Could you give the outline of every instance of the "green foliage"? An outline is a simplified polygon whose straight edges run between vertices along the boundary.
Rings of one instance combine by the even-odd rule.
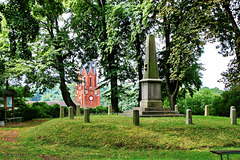
[[[5,112],[4,107],[0,107],[0,121],[3,121],[5,116]]]
[[[91,114],[97,115],[100,114],[107,114],[108,112],[108,107],[98,106],[95,108],[89,108],[90,115]],[[84,109],[82,108],[80,108],[81,113],[84,113]]]
[[[205,31],[206,37],[210,42],[214,42],[216,41],[221,43],[216,47],[222,49],[218,52],[224,56],[230,56],[234,55],[236,57],[230,62],[228,70],[223,73],[222,75],[224,76],[222,80],[225,84],[226,87],[230,87],[235,85],[239,85],[240,78],[239,68],[240,70],[240,25],[239,27],[240,21],[240,14],[239,10],[240,2],[239,0],[230,0],[228,1],[222,0],[218,1],[215,1],[211,3],[211,2],[208,4],[210,13],[208,14],[207,15],[206,21],[208,22],[203,25],[206,25],[208,29]]]
[[[32,12],[31,8],[29,4],[29,0],[11,0],[6,3],[1,4],[1,9],[0,11],[4,16],[6,20],[9,31],[8,35],[10,43],[10,50],[11,52],[10,57],[13,59],[18,58],[29,59],[33,56],[32,55],[30,48],[28,44],[30,42],[34,42],[39,31],[39,24],[37,20],[32,16],[31,12]]]
[[[121,102],[120,100],[119,105],[122,110],[123,111],[127,110],[131,110],[134,107],[138,107],[138,90],[137,88],[129,87],[128,88],[125,92],[125,94],[121,95]]]
[[[204,88],[196,92],[195,92],[192,97],[188,92],[185,96],[185,99],[184,97],[180,97],[177,101],[178,107],[179,105],[179,110],[181,113],[185,113],[187,109],[191,109],[193,114],[198,115],[204,115],[205,105],[209,105],[210,109],[210,115],[220,116],[224,116],[229,117],[230,113],[230,108],[231,106],[235,106],[237,110],[237,115],[240,115],[240,110],[239,106],[240,102],[240,96],[239,98],[240,93],[239,86],[237,86],[227,91],[221,91],[217,88],[214,89]],[[164,100],[164,105],[169,105],[165,102]]]
[[[220,98],[215,100],[213,104],[214,111],[214,115],[223,116],[224,116],[228,117],[230,114],[230,108],[231,106],[235,106],[237,111],[237,115],[239,118],[240,114],[240,90],[239,86],[235,86],[237,87],[232,88],[228,91],[223,91]]]
[[[26,121],[38,118],[58,118],[60,114],[60,107],[58,104],[50,105],[46,104],[48,103],[42,102],[36,102],[32,104],[26,104],[21,106],[16,110],[15,115],[16,116],[24,117],[22,118]],[[65,116],[66,116],[68,112],[68,108],[66,106],[65,108]]]
[[[120,97],[119,105],[119,109],[123,111],[127,110],[131,110],[134,107],[138,107],[138,88],[136,88],[136,86],[127,85],[123,85],[124,88],[120,94],[119,99]],[[107,107],[110,105],[110,88],[108,87],[103,87],[105,88],[101,88],[100,92],[101,96],[101,105]]]
[[[43,94],[39,94],[39,91],[36,92],[34,96],[35,97],[28,99],[31,101],[55,101],[53,100],[58,101],[63,101],[62,95],[61,92],[59,85],[57,85],[52,89],[46,89],[46,90]],[[71,99],[75,100],[75,84],[73,83],[74,84],[69,84],[67,85],[70,91],[71,97]]]
[[[109,86],[105,86],[105,87],[100,88],[100,97],[101,95],[100,101],[101,105],[107,107],[111,104],[110,99],[110,90],[109,92],[110,88]]]
[[[219,89],[215,88],[216,89],[203,88],[197,92],[194,93],[192,98],[188,92],[185,98],[183,97],[179,99],[178,99],[177,103],[179,107],[179,111],[182,113],[185,113],[187,109],[191,109],[193,114],[196,115],[204,115],[205,105],[209,105],[210,109],[210,115],[217,115],[214,109],[218,107],[214,105],[218,100],[222,98],[220,94],[221,92]]]

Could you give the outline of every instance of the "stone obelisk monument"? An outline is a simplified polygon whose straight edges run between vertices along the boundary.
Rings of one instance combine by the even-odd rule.
[[[140,102],[140,107],[136,107],[135,109],[138,108],[140,116],[180,116],[178,111],[171,111],[171,109],[169,108],[163,108],[163,104],[161,100],[161,87],[158,69],[156,54],[155,42],[155,38],[154,35],[148,35],[146,41],[146,49],[144,65],[144,72],[143,79],[140,81],[141,85],[142,92],[141,93],[142,100]]]
[[[161,99],[161,83],[160,85],[161,80],[159,79],[159,75],[157,63],[156,54],[155,43],[155,39],[154,35],[149,35],[147,36],[146,45],[146,49],[144,65],[144,72],[143,79],[140,81],[142,89],[142,94],[141,92],[142,99],[140,102],[140,112],[145,110],[145,108],[151,108],[153,107],[162,108],[163,105]]]

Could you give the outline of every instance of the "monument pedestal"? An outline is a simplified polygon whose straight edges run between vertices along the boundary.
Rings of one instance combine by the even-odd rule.
[[[144,66],[144,72],[143,79],[140,81],[141,85],[141,95],[142,99],[140,102],[140,107],[133,108],[139,110],[139,113],[141,117],[153,117],[174,116],[181,116],[178,111],[173,111],[172,112],[170,108],[163,108],[163,104],[161,100],[161,81],[159,77],[158,67],[157,62],[155,44],[155,39],[153,35],[149,35],[147,36],[146,45],[146,52]]]
[[[139,110],[139,115],[142,117],[162,117],[183,116],[185,115],[180,115],[178,111],[173,111],[172,112],[170,108],[163,108],[163,104],[161,100],[161,81],[159,77],[157,61],[156,54],[155,44],[155,40],[154,35],[149,35],[147,36],[146,45],[146,51],[144,65],[144,70],[143,79],[140,81],[141,85],[141,95],[142,99],[140,102],[140,107],[136,107],[132,109],[135,110]],[[132,112],[125,112],[125,116],[132,115]]]

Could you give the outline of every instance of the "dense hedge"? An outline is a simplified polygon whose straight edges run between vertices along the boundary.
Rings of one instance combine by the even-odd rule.
[[[204,115],[205,105],[209,105],[210,109],[210,115],[219,116],[224,116],[229,117],[230,113],[230,108],[231,106],[235,106],[237,110],[237,116],[240,117],[240,90],[238,89],[226,91],[221,91],[218,89],[212,89],[204,88],[199,91],[195,93],[194,94],[192,98],[191,96],[187,94],[185,98],[180,98],[177,103],[179,107],[179,111],[182,113],[186,113],[186,109],[191,109],[193,114],[196,115]]]
[[[107,107],[99,106],[95,107],[97,108],[89,108],[90,115],[91,114],[107,114],[108,112],[108,108]],[[81,114],[83,114],[84,110],[84,108],[80,108]]]
[[[17,117],[23,117],[24,121],[33,120],[31,119],[40,118],[58,118],[60,114],[60,105],[56,104],[52,105],[48,105],[47,103],[43,102],[36,102],[32,104],[22,104],[15,112],[14,116]],[[91,114],[107,114],[108,112],[108,107],[98,106],[95,108],[89,108]],[[0,108],[0,120],[3,120],[4,118],[4,108]],[[64,114],[65,112],[65,116],[68,116],[68,107],[63,108],[65,109]],[[7,113],[7,117],[12,117],[12,111],[8,111]],[[83,114],[84,110],[83,108],[80,108],[81,114]]]
[[[60,105],[56,104],[52,105],[48,105],[47,103],[43,102],[36,102],[32,104],[28,104],[20,106],[15,112],[15,116],[19,116],[24,118],[25,122],[26,120],[30,120],[36,118],[55,118],[59,117],[60,113]],[[65,114],[67,115],[68,110],[66,106],[65,109]]]

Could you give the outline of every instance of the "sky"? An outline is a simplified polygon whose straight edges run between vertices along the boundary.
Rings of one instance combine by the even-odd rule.
[[[224,57],[220,54],[219,54],[217,49],[216,48],[217,43],[213,44],[208,43],[206,46],[205,44],[204,51],[206,53],[202,54],[202,55],[200,59],[200,63],[202,63],[204,68],[207,70],[203,71],[202,70],[203,78],[201,79],[203,84],[202,88],[203,87],[214,88],[216,87],[222,90],[224,90],[224,84],[222,83],[217,82],[218,80],[222,78],[221,73],[227,70],[228,67],[227,66],[231,59],[233,59],[233,57]]]

